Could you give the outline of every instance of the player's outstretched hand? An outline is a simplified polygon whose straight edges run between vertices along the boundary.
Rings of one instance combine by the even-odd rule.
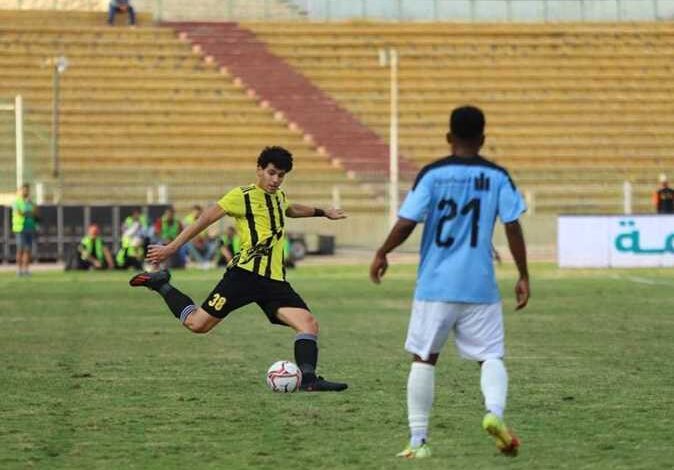
[[[516,284],[515,291],[517,302],[516,310],[523,309],[527,305],[530,295],[529,279],[524,278],[520,278]]]
[[[347,218],[347,216],[344,211],[345,210],[332,208],[324,211],[325,213],[325,217],[331,220],[336,220],[343,219]]]
[[[385,274],[388,267],[388,263],[386,255],[381,255],[377,253],[374,258],[371,264],[370,269],[370,278],[374,284],[379,284],[382,278]]]
[[[154,264],[158,264],[167,259],[174,253],[167,246],[161,245],[152,245],[152,244],[148,246],[148,252],[146,258],[147,262]]]

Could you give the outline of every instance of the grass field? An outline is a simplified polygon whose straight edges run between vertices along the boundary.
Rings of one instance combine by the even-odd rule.
[[[37,273],[30,279],[16,279],[13,273],[0,273],[0,357],[0,468],[136,469],[234,469],[247,468],[394,469],[412,468],[435,469],[653,469],[674,468],[674,370],[670,356],[674,355],[674,283],[671,270],[561,271],[543,264],[532,266],[533,299],[526,311],[513,313],[511,292],[516,272],[508,266],[497,269],[505,300],[510,396],[507,417],[524,442],[519,458],[502,458],[480,428],[482,409],[477,365],[457,359],[450,343],[437,368],[435,405],[431,423],[432,460],[400,463],[393,456],[407,441],[405,390],[409,359],[402,347],[414,278],[414,266],[393,266],[384,284],[377,287],[366,281],[367,266],[305,266],[290,274],[291,281],[317,314],[322,326],[320,371],[329,378],[348,380],[352,388],[342,394],[274,394],[264,387],[265,369],[276,359],[292,359],[292,334],[287,328],[269,326],[263,314],[252,307],[237,311],[208,335],[194,335],[181,327],[154,292],[127,288],[128,273]],[[221,274],[214,272],[175,272],[174,283],[201,302]]]

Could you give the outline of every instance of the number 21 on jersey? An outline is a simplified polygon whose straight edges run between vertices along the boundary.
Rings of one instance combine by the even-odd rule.
[[[437,207],[441,212],[447,208],[450,210],[439,218],[435,236],[435,242],[437,246],[448,248],[453,245],[455,238],[449,235],[444,238],[442,236],[445,224],[450,222],[458,216],[472,216],[471,223],[471,229],[470,244],[471,248],[477,247],[479,233],[480,199],[473,198],[459,210],[457,203],[453,198],[440,200]]]

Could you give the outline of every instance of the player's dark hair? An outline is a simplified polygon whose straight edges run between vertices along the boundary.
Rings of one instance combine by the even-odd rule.
[[[475,141],[481,138],[484,134],[485,122],[485,118],[483,112],[478,108],[474,106],[463,106],[454,109],[451,114],[450,121],[450,131],[452,135],[462,140],[469,141]]]
[[[277,168],[286,172],[291,172],[293,165],[293,158],[291,153],[283,147],[277,146],[272,146],[270,147],[266,147],[260,154],[257,161],[257,165],[261,168],[266,168],[268,164],[272,164]]]

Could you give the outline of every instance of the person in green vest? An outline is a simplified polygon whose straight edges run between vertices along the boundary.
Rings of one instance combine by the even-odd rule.
[[[115,259],[117,268],[122,269],[126,269],[130,267],[138,270],[142,270],[145,251],[144,248],[148,230],[147,217],[141,213],[140,208],[135,208],[129,216],[124,221],[122,225],[122,234],[120,248],[117,253]]]
[[[79,257],[78,269],[86,270],[91,269],[110,269],[115,268],[110,250],[105,245],[100,235],[100,228],[95,224],[91,224],[88,229],[86,236],[82,238],[78,247]]]
[[[135,237],[130,239],[123,239],[115,258],[116,266],[119,269],[125,269],[132,268],[138,270],[143,270],[143,262],[145,250],[143,244],[143,239],[139,237]]]
[[[220,239],[220,247],[217,265],[220,266],[227,266],[229,263],[240,250],[241,244],[241,239],[233,226],[228,226]]]
[[[30,184],[23,184],[18,191],[18,196],[12,204],[12,229],[16,238],[16,254],[17,276],[30,276],[31,253],[36,233],[37,225],[37,217],[38,211],[30,197]]]
[[[153,227],[154,231],[154,242],[161,244],[167,244],[174,240],[182,230],[182,225],[175,216],[175,209],[171,206],[169,206],[161,217],[156,220]],[[185,265],[185,252],[178,252],[168,260],[168,267],[173,268],[183,268]]]
[[[203,208],[199,205],[194,205],[192,208],[191,212],[189,213],[183,218],[182,223],[185,226],[190,225],[196,221],[199,217],[203,211]]]

